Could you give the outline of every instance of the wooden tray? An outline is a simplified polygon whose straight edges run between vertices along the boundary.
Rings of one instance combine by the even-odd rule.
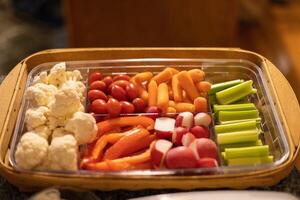
[[[299,104],[296,97],[287,81],[275,66],[265,58],[255,53],[239,49],[217,48],[88,48],[86,49],[60,49],[43,51],[32,55],[26,58],[17,65],[5,79],[0,87],[0,93],[2,93],[0,101],[0,131],[0,173],[11,183],[24,190],[34,190],[56,185],[75,187],[86,189],[99,189],[106,190],[121,189],[136,190],[150,188],[154,189],[171,188],[185,189],[204,188],[246,188],[252,186],[269,186],[277,183],[289,174],[294,165],[300,169],[299,145],[300,139],[300,123],[297,122],[300,117],[300,111]],[[60,61],[83,60],[118,59],[139,58],[150,58],[148,57],[161,58],[204,58],[243,59],[248,60],[261,67],[264,74],[267,79],[268,86],[273,94],[273,99],[282,119],[282,124],[286,130],[286,137],[289,143],[290,155],[286,162],[271,169],[267,169],[255,171],[249,173],[208,175],[160,176],[102,176],[93,177],[80,174],[54,174],[27,172],[19,172],[13,169],[8,163],[9,147],[21,102],[21,98],[24,90],[27,77],[29,72],[36,66],[45,62],[55,62]]]

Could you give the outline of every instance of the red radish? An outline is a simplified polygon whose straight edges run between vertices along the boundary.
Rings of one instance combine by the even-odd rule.
[[[182,146],[177,147],[173,148],[167,152],[165,161],[167,168],[172,169],[192,168],[195,168],[197,165],[197,160],[193,152],[190,148]]]
[[[146,111],[146,113],[151,113],[151,115],[146,115],[149,117],[150,117],[155,120],[159,115],[162,111],[161,109],[156,106],[150,106],[152,107],[148,107]]]
[[[194,117],[194,125],[203,126],[208,127],[211,123],[212,120],[209,114],[203,112],[196,114]]]
[[[175,127],[175,119],[166,117],[160,117],[155,120],[154,128],[156,132],[157,137],[162,139],[171,137]]]
[[[195,140],[195,136],[192,134],[188,132],[189,133],[184,134],[182,138],[182,145],[187,147]]]
[[[170,141],[161,139],[156,141],[152,149],[151,150],[151,160],[152,164],[156,167],[160,167],[164,164],[165,156],[166,158],[166,153],[171,149],[173,144]]]
[[[187,128],[191,128],[193,125],[193,119],[194,121],[193,117],[194,117],[192,113],[190,112],[183,112],[179,114],[176,119],[178,122],[175,124],[178,126],[186,127]]]
[[[185,134],[189,132],[189,129],[188,128],[180,127],[176,127],[172,135],[172,142],[177,146],[183,145],[182,144],[182,138],[184,135]]]
[[[189,148],[191,148],[195,154],[198,159],[203,158],[212,158],[216,159],[218,154],[217,145],[211,140],[207,138],[200,138],[195,140],[190,144]]]
[[[200,168],[208,168],[217,167],[218,165],[218,161],[217,163],[216,159],[212,158],[202,158],[198,160],[197,163],[197,167]]]
[[[190,129],[190,132],[197,138],[209,138],[210,134],[207,128],[206,128],[202,126],[194,126],[194,127]]]

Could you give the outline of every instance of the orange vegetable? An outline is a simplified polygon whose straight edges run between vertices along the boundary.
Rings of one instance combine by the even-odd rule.
[[[176,103],[175,106],[176,111],[179,112],[188,112],[186,111],[191,112],[195,112],[195,106],[193,104],[189,103]]]
[[[195,110],[197,112],[207,112],[208,108],[207,101],[207,99],[203,97],[199,97],[194,100]]]
[[[149,96],[148,103],[149,106],[156,106],[157,104],[157,97],[158,87],[156,81],[152,80],[151,80],[148,85],[148,92]]]
[[[148,129],[153,129],[154,125],[154,120],[149,117],[143,116],[128,116],[124,117],[121,117],[109,119],[101,122],[97,123],[98,129],[98,135],[99,137],[111,130],[117,127],[134,126],[140,125]]]
[[[152,141],[150,140],[149,135],[150,134],[147,130],[147,129],[141,127],[134,130],[129,134],[123,137],[119,140],[106,151],[103,158],[105,160],[111,160],[130,155],[132,153],[136,152],[149,146]]]
[[[169,67],[165,69],[170,70],[173,75],[177,74],[178,73],[180,72],[178,70],[174,68]]]
[[[183,92],[181,87],[179,83],[177,75],[174,75],[172,78],[172,89],[173,93],[174,101],[178,102],[182,102],[183,100],[182,92],[183,94]]]
[[[168,85],[165,83],[161,83],[160,85],[159,83],[158,89],[157,106],[161,109],[163,113],[166,113],[168,108],[169,100]]]
[[[201,96],[200,95],[190,75],[185,71],[181,71],[177,76],[180,86],[185,90],[187,94],[193,102],[197,97]]]
[[[176,113],[176,109],[173,107],[168,107],[167,112],[168,113]]]
[[[191,77],[193,81],[194,82],[196,83],[204,80],[205,76],[205,74],[202,70],[198,69],[191,69],[193,70],[189,70],[188,73]]]
[[[175,103],[176,104],[174,101],[170,100],[168,105],[170,106],[168,107],[175,107]]]
[[[199,92],[208,92],[211,88],[211,83],[210,83],[206,81],[200,81],[202,82],[198,82],[196,85],[197,89],[198,87]]]
[[[152,80],[156,81],[158,85],[164,82],[169,82],[167,81],[171,80],[172,77],[174,72],[172,69],[168,68],[165,69],[161,72],[152,78]]]
[[[152,72],[141,72],[143,73],[139,73],[134,76],[135,81],[137,82],[135,83],[141,83],[145,81],[149,81],[153,76]]]
[[[169,99],[172,100],[174,100],[174,97],[172,87],[169,83],[168,85]]]

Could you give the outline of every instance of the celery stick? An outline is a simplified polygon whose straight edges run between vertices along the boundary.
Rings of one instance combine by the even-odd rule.
[[[252,110],[256,110],[256,106],[252,103],[244,103],[240,104],[236,104],[226,105],[221,105],[215,104],[213,107],[214,112],[217,113],[220,111],[237,111]]]
[[[261,140],[257,140],[259,141],[250,142],[246,142],[238,143],[227,144],[219,145],[219,147],[221,151],[225,151],[225,149],[230,148],[236,148],[245,147],[258,146],[262,146],[262,144]]]
[[[226,158],[229,159],[236,158],[249,157],[253,157],[268,156],[269,154],[269,147],[268,145],[265,145],[261,146],[244,147],[236,148],[226,148],[225,150]]]
[[[265,156],[261,157],[245,157],[241,158],[229,159],[227,161],[228,166],[246,165],[263,164],[272,163],[274,158],[272,157],[274,156]]]
[[[236,123],[221,125],[217,125],[213,128],[215,128],[215,132],[218,134],[231,132],[247,130],[252,130],[257,128],[257,122],[255,120],[251,120],[249,121],[248,121]]]
[[[238,79],[236,80],[234,80],[220,83],[214,84],[212,86],[209,92],[207,93],[210,94],[215,94],[215,93],[231,87],[232,87],[241,83],[245,81]]]
[[[252,130],[250,131],[242,131],[229,133],[219,134],[217,136],[217,140],[220,145],[225,144],[237,143],[248,142],[256,142],[258,139],[258,132],[256,131],[252,131]]]
[[[259,118],[259,114],[258,110],[247,110],[243,111],[220,111],[218,117],[218,121],[221,122],[229,121],[242,120],[250,119],[255,120]]]
[[[234,102],[247,96],[248,95],[253,93],[257,91],[252,87],[253,81],[251,80],[249,80],[232,87],[226,89],[218,92],[216,94],[217,101],[221,104],[229,104]]]
[[[209,95],[209,101],[211,105],[213,105],[217,103],[216,97],[213,93],[212,95]]]
[[[256,118],[258,119],[245,119],[239,120],[225,121],[220,122],[221,125],[226,125],[230,124],[239,123],[253,121],[253,120],[257,122],[256,123],[257,127],[259,127],[261,122],[261,118]]]
[[[241,99],[234,102],[233,103],[233,104],[237,104],[248,103],[249,102],[247,98],[248,97],[245,97]]]

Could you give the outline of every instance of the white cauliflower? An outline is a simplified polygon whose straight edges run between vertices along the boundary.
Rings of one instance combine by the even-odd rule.
[[[46,71],[42,71],[41,73],[35,76],[32,82],[32,85],[34,85],[38,83],[41,83],[48,84],[48,78],[47,73]]]
[[[66,80],[66,64],[65,62],[61,62],[61,63],[56,64],[52,67],[48,76],[48,83],[53,85],[59,88]]]
[[[91,114],[80,112],[76,112],[71,119],[70,119],[66,122],[65,129],[70,132],[74,133],[76,139],[79,145],[88,143],[92,142],[96,139],[97,131],[98,130],[97,127],[96,122],[94,118]]]
[[[26,126],[28,130],[31,130],[39,126],[44,125],[47,121],[47,117],[49,113],[49,108],[48,108],[44,106],[42,106],[35,108],[31,108],[26,111],[25,116],[25,120]]]
[[[48,143],[46,139],[32,132],[26,132],[21,138],[16,150],[15,155],[16,164],[20,167],[24,169],[32,169],[39,165],[43,163],[47,156],[48,150]]]
[[[84,99],[84,93],[86,89],[85,85],[80,81],[76,81],[70,80],[68,81],[67,81],[62,85],[61,90],[75,90],[79,96],[81,101]]]
[[[51,142],[51,144],[49,147],[49,149],[47,161],[48,168],[52,170],[77,170],[78,168],[78,149],[77,142],[73,135],[68,134],[60,137],[54,137]]]
[[[51,134],[52,132],[48,126],[44,125],[40,126],[39,126],[33,129],[32,132],[33,132],[38,135],[46,139],[47,140]]]
[[[79,70],[76,70],[72,71],[67,71],[66,74],[66,79],[69,80],[74,81],[78,81],[82,80],[82,76]]]
[[[72,135],[72,133],[67,131],[63,128],[57,128],[53,130],[52,139],[57,137],[61,137],[67,135]]]
[[[57,92],[57,88],[56,87],[52,85],[48,85],[43,83],[38,83],[34,85],[29,87],[28,88],[26,92],[26,98],[35,106],[48,106],[49,103],[54,100],[54,96]]]

